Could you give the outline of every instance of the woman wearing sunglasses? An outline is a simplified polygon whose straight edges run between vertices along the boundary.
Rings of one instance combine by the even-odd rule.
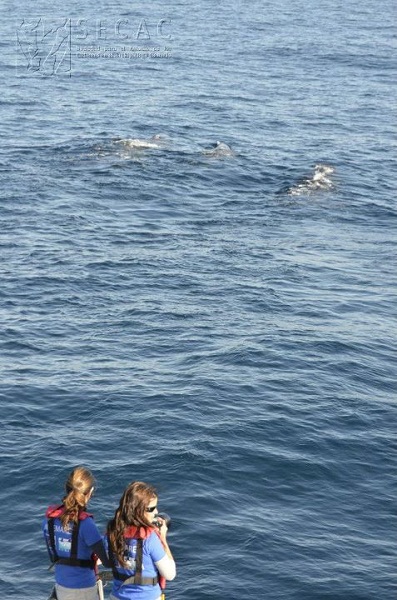
[[[110,600],[160,600],[166,581],[174,580],[176,573],[175,563],[166,539],[168,529],[165,520],[159,517],[157,509],[158,496],[155,488],[147,483],[136,481],[127,486],[121,498],[113,519],[108,523],[107,532],[107,541],[109,556],[112,566],[114,580]]]

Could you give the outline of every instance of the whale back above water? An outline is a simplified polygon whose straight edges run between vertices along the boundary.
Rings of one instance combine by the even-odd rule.
[[[223,157],[230,157],[235,156],[235,152],[229,145],[221,141],[217,141],[214,147],[204,150],[203,153],[205,156],[214,158]]]
[[[144,150],[145,149],[158,149],[162,148],[162,144],[164,143],[164,139],[162,135],[157,134],[148,139],[140,138],[127,138],[115,139],[114,142],[121,145],[125,148],[130,149]]]

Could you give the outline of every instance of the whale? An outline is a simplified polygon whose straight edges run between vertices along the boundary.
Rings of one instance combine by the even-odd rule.
[[[140,138],[118,138],[112,141],[118,144],[122,145],[124,148],[133,150],[158,149],[163,148],[164,138],[161,134],[157,134],[148,139]]]
[[[330,190],[334,187],[334,183],[329,176],[335,171],[334,167],[324,164],[316,164],[314,167],[313,173],[309,176],[302,179],[288,189],[287,192],[290,195],[298,195],[309,194],[313,192]]]
[[[203,154],[208,157],[212,158],[231,157],[235,156],[234,150],[227,144],[218,140],[215,145],[211,148],[205,149],[203,150]]]

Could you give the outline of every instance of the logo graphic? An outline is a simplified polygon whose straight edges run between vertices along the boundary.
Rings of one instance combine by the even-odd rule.
[[[58,547],[60,552],[67,552],[69,553],[71,549],[71,540],[66,538],[60,538],[58,541]]]
[[[73,20],[69,18],[57,19],[40,18],[23,19],[17,26],[16,35],[16,48],[17,52],[16,67],[18,75],[31,75],[47,77],[58,75],[72,77],[72,60],[78,60],[80,69],[85,65],[87,60],[97,59],[133,61],[140,60],[160,60],[172,58],[172,46],[171,19],[163,18],[156,20],[142,18],[138,19],[117,19],[113,21],[97,18],[92,21],[82,18]]]
[[[18,27],[16,32],[17,52],[17,73],[35,73],[45,76],[53,76],[57,74],[64,74],[71,77],[71,48],[72,44],[71,29],[71,23],[70,19],[64,19],[58,22],[44,22],[43,18],[38,18],[37,21],[30,21],[22,20]]]

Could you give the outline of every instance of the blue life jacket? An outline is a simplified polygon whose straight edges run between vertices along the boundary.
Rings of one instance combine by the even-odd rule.
[[[73,527],[71,535],[71,542],[70,557],[59,557],[56,549],[55,532],[55,519],[61,517],[65,510],[64,505],[55,505],[48,508],[46,512],[46,516],[48,520],[48,528],[49,538],[48,549],[52,564],[51,566],[56,565],[63,565],[93,569],[95,569],[96,561],[94,556],[90,559],[80,559],[77,557],[78,553],[78,535],[81,521],[92,516],[93,515],[83,511],[79,511],[78,519],[77,523],[73,523]]]

